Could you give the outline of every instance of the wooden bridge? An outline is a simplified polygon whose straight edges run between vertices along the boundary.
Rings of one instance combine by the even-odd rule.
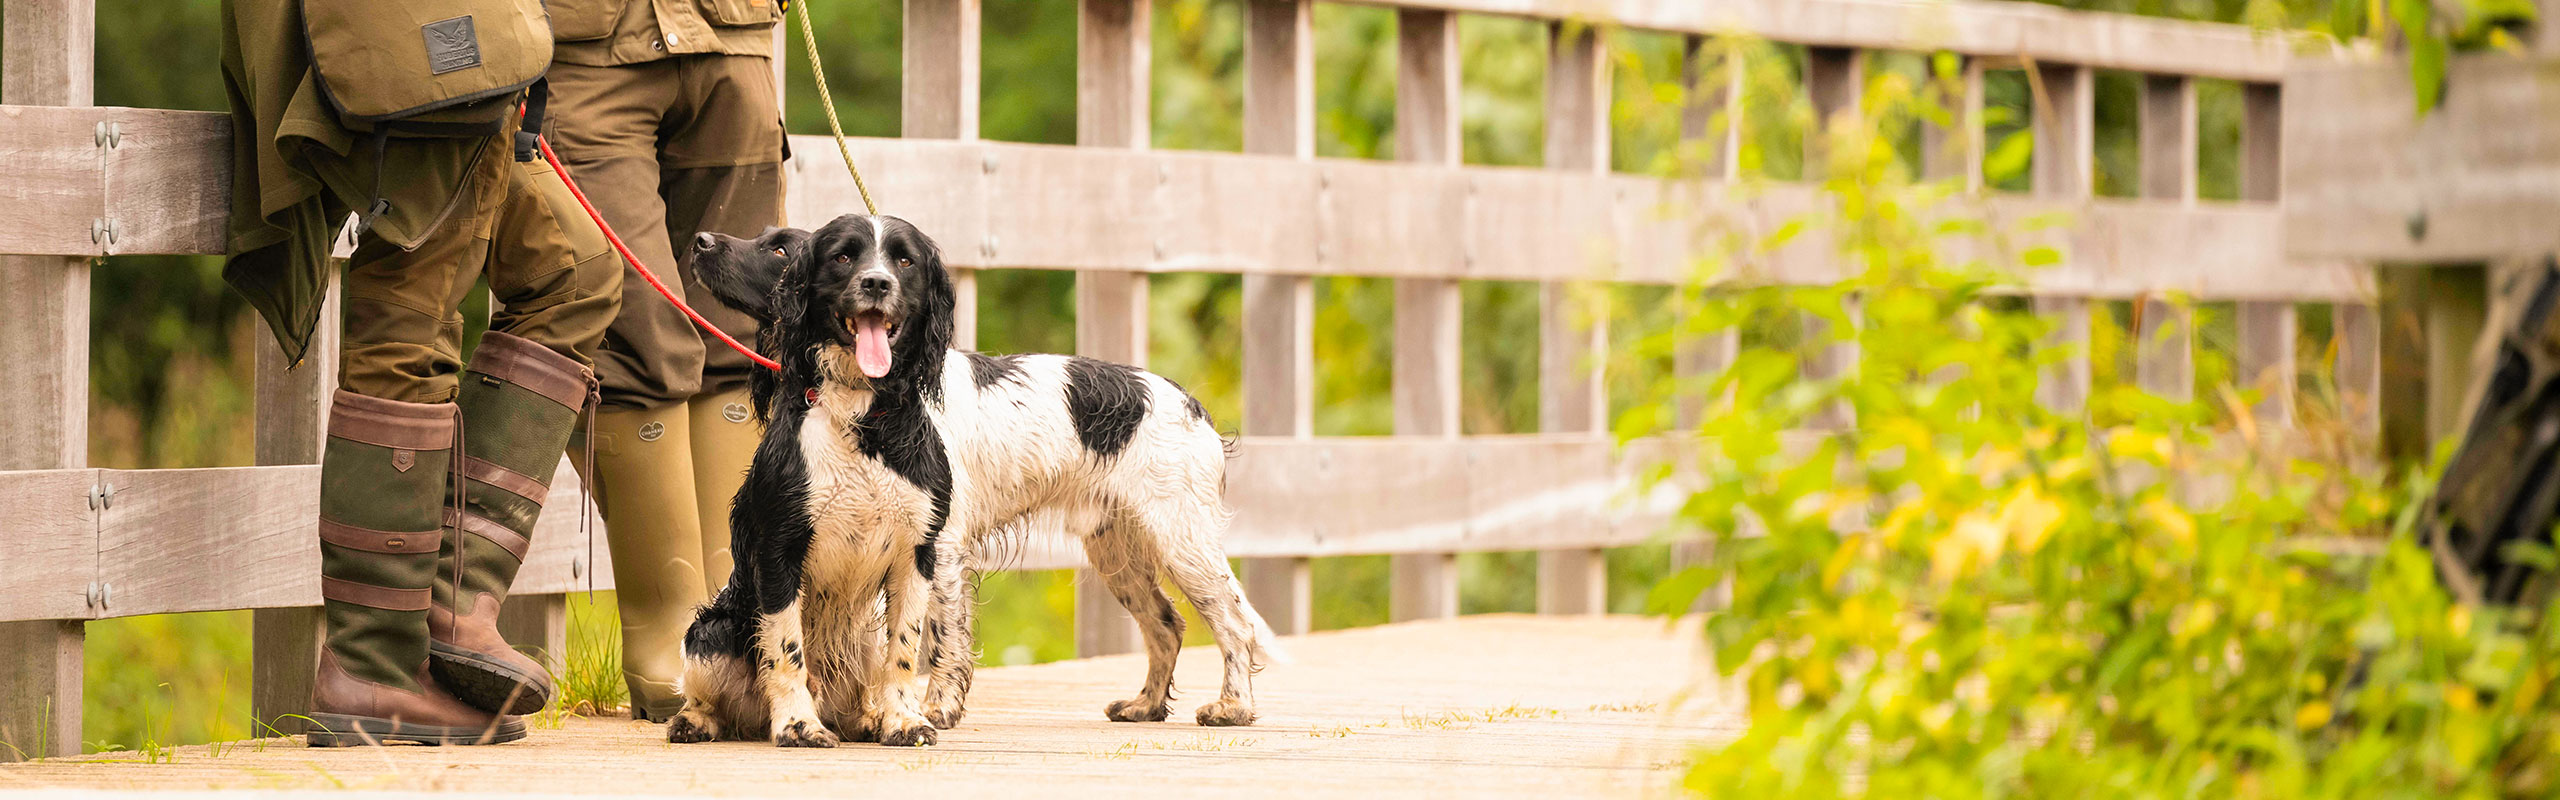
[[[2299,57],[2276,35],[2230,26],[2075,12],[2022,3],[1889,0],[1377,0],[1399,12],[1395,162],[1316,159],[1310,0],[1246,2],[1244,155],[1150,151],[1148,0],[1079,0],[1077,147],[978,142],[979,0],[905,0],[904,139],[855,139],[852,148],[887,207],[937,236],[961,277],[964,345],[974,329],[976,268],[1075,269],[1079,351],[1143,364],[1148,274],[1175,271],[1244,274],[1244,438],[1229,485],[1249,593],[1284,635],[1308,630],[1310,556],[1393,554],[1392,610],[1400,626],[1293,639],[1303,661],[1265,674],[1268,725],[1242,732],[1104,725],[1095,709],[1137,675],[1124,658],[986,671],[969,725],[930,753],[862,751],[807,756],[732,745],[671,752],[626,723],[575,720],[520,747],[423,755],[186,748],[172,765],[56,763],[0,770],[0,786],[500,789],[527,767],[571,792],[760,788],[846,773],[884,782],[967,786],[971,793],[1102,786],[1137,775],[1170,787],[1190,774],[1237,793],[1351,792],[1371,787],[1542,794],[1651,788],[1715,723],[1666,715],[1695,658],[1655,622],[1455,618],[1458,551],[1538,550],[1538,611],[1581,616],[1604,610],[1602,549],[1653,540],[1682,496],[1676,483],[1639,496],[1632,475],[1677,443],[1610,441],[1599,362],[1607,331],[1576,324],[1572,283],[1681,283],[1703,222],[1767,232],[1821,203],[1811,182],[1734,193],[1740,72],[1699,68],[1709,37],[1735,32],[1806,47],[1803,87],[1820,115],[1855,107],[1871,51],[1950,52],[1964,59],[1962,107],[1952,126],[1927,128],[1926,175],[1963,180],[1994,229],[2063,211],[2070,224],[2024,237],[2068,254],[2020,289],[2061,326],[2057,346],[2086,345],[2107,300],[2143,302],[2139,381],[2162,394],[2194,392],[2192,316],[2169,296],[2237,303],[2239,375],[2268,379],[2261,426],[2292,425],[2298,305],[2333,307],[2336,374],[2355,426],[2381,428],[2383,343],[2370,265],[2350,255],[2289,253],[2282,187],[2304,172],[2341,172],[2287,151]],[[139,614],[255,608],[254,709],[263,719],[305,710],[317,639],[316,481],[323,399],[334,383],[334,301],[310,362],[293,369],[260,337],[256,467],[135,471],[86,467],[91,258],[128,253],[220,253],[228,200],[228,128],[220,114],[90,106],[94,0],[0,0],[0,162],[0,347],[0,659],[0,739],[71,756],[79,743],[83,622]],[[1457,14],[1494,14],[1551,20],[1543,169],[1461,164]],[[1313,437],[1312,276],[1394,278],[1394,437]],[[1668,178],[1611,173],[1608,30],[1623,27],[1686,35],[1700,102],[1682,128],[1723,156],[1703,175]],[[1460,283],[1477,279],[1541,282],[1540,431],[1532,436],[1459,436]],[[611,586],[564,513],[549,514],[507,612],[515,640],[562,647],[563,592]],[[2038,86],[2031,193],[1983,191],[1983,81],[1998,71],[2029,71]],[[2142,74],[2139,197],[2093,197],[2098,70]],[[2198,199],[2198,81],[2238,81],[2244,98],[2239,201]],[[790,219],[821,220],[859,206],[829,142],[800,137],[791,169]],[[1107,595],[1080,581],[1076,639],[1086,655],[1130,652],[1134,633]],[[1775,254],[1770,280],[1811,284],[1841,277],[1832,248],[1809,237]],[[2311,106],[2379,114],[2395,97],[2333,78]],[[2046,376],[2049,401],[2074,406],[2091,390],[2084,347]],[[1711,373],[1738,345],[1732,338],[1689,343],[1678,369]],[[1036,545],[1014,567],[1080,567],[1073,549]],[[1808,364],[1813,380],[1855,366],[1852,351]],[[2459,324],[2390,338],[2421,349]],[[576,477],[562,469],[552,508],[570,508]]]

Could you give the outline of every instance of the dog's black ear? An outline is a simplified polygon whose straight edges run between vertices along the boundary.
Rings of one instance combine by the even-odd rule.
[[[714,233],[699,234],[694,245],[691,264],[694,275],[721,303],[746,314],[764,325],[772,325],[778,311],[776,294],[783,276],[807,256],[806,239],[770,235],[751,240]],[[774,248],[786,248],[798,245],[798,252],[775,253]]]
[[[937,244],[920,230],[905,224],[917,250],[917,276],[922,282],[921,300],[911,318],[917,330],[924,334],[917,343],[918,355],[939,364],[945,351],[954,344],[956,332],[956,290],[949,272],[945,267]]]

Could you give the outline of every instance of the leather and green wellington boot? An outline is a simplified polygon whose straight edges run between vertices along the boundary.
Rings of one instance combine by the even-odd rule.
[[[307,743],[313,746],[373,745],[399,741],[433,744],[489,744],[523,738],[523,721],[478,710],[445,692],[428,672],[428,617],[438,559],[456,423],[453,405],[405,403],[338,391],[334,399],[323,457],[320,497],[321,580],[326,638],[316,677]]]
[[[688,408],[675,403],[655,410],[598,410],[594,424],[595,465],[592,485],[605,520],[623,634],[621,660],[634,718],[666,722],[683,706],[675,687],[683,669],[681,643],[697,609],[709,599],[702,568],[704,549],[699,525]]]
[[[704,552],[701,563],[707,591],[715,594],[727,585],[733,567],[729,522],[733,502],[761,440],[762,426],[753,418],[750,393],[744,386],[729,391],[697,396],[688,401],[691,443],[697,499],[696,506]]]
[[[431,665],[436,681],[471,706],[494,713],[529,714],[548,706],[556,691],[550,671],[506,642],[498,630],[499,610],[524,559],[554,473],[592,388],[591,373],[577,361],[521,337],[491,330],[483,336],[461,381],[463,499],[461,508],[446,515],[448,530],[435,579],[434,607],[428,611]]]

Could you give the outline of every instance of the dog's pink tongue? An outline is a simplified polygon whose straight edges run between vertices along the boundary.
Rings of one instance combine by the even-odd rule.
[[[877,316],[867,314],[856,318],[856,360],[861,371],[870,378],[883,378],[891,370],[892,358],[884,320]]]

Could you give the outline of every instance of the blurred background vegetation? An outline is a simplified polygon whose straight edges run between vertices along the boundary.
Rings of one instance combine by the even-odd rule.
[[[220,280],[218,258],[133,256],[104,259],[94,276],[90,463],[111,468],[211,467],[252,463],[252,346],[266,331]],[[245,611],[112,620],[90,624],[84,739],[94,750],[247,736],[248,615]],[[220,0],[98,0],[97,104],[223,111],[216,45]],[[1240,150],[1242,27],[1239,0],[1156,0],[1153,142],[1159,149]],[[984,12],[982,135],[987,139],[1066,144],[1074,140],[1075,0],[994,0]],[[1392,158],[1395,16],[1389,9],[1328,3],[1316,6],[1318,151],[1323,157]],[[1535,166],[1541,162],[1545,31],[1530,20],[1463,17],[1464,157],[1469,164]],[[1319,435],[1389,434],[1392,284],[1381,278],[1323,278],[1318,286],[1316,426]],[[1463,427],[1469,434],[1535,430],[1537,297],[1531,284],[1476,282],[1464,286]],[[1156,275],[1151,288],[1151,366],[1193,389],[1230,431],[1240,415],[1240,278],[1224,275]],[[812,0],[849,135],[895,136],[899,130],[899,4],[893,0]],[[1676,164],[1682,46],[1677,36],[1617,32],[1615,166],[1622,171],[1664,171]],[[1070,573],[1002,573],[985,578],[982,642],[991,664],[1052,660],[1073,655]],[[981,273],[981,306],[980,345],[993,352],[1073,350],[1071,273],[1011,269]],[[1809,115],[1798,83],[1802,49],[1783,46],[1753,64],[1746,100],[1747,171],[1775,178],[1797,178]],[[2057,0],[2060,6],[2358,34],[2366,4],[2331,0]],[[1319,558],[1315,570],[1317,628],[1382,624],[1387,618],[1386,557]],[[2099,193],[2132,194],[2137,76],[2100,75]],[[1988,90],[1993,187],[2021,190],[2029,159],[2023,76],[1994,72]],[[1529,611],[1534,604],[1533,555],[1495,552],[1462,557],[1464,611]],[[2236,197],[2237,86],[2202,81],[2204,193],[2210,199]],[[1611,552],[1612,610],[1634,611],[1668,566],[1665,545]],[[610,673],[609,599],[574,602],[573,659]],[[1613,335],[1622,340],[1663,329],[1662,289],[1617,289]],[[805,61],[793,47],[787,117],[794,133],[825,133]],[[2229,313],[2206,307],[2203,347],[2229,349]],[[1613,364],[1612,385],[1637,385],[1663,364]],[[1923,70],[1920,56],[1873,58],[1873,70]],[[2325,317],[2306,312],[2304,342],[2325,342]],[[2115,377],[2101,358],[2099,380]]]

